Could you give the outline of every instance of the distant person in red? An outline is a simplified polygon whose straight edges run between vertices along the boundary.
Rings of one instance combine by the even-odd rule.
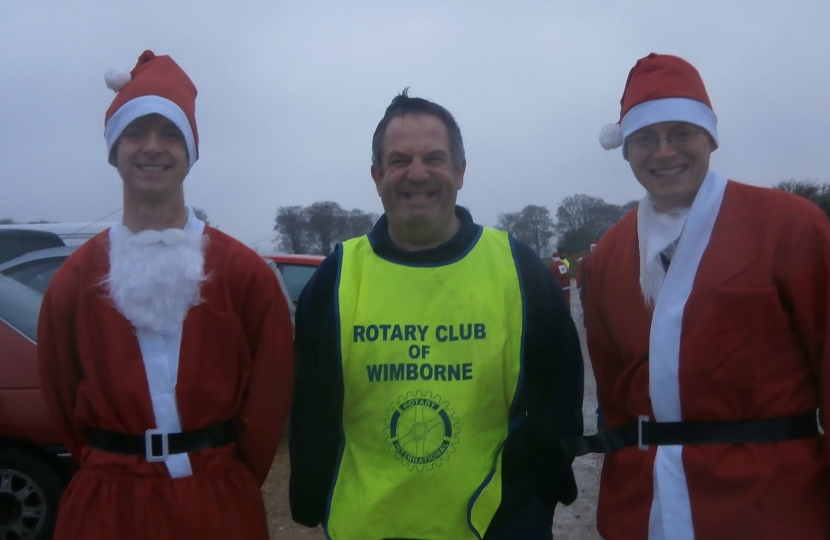
[[[269,539],[260,487],[270,468],[289,408],[292,379],[292,327],[286,300],[271,269],[255,252],[201,221],[185,206],[182,183],[199,155],[195,115],[196,87],[172,58],[145,51],[131,73],[107,74],[107,84],[118,93],[104,117],[109,163],[117,168],[123,182],[124,220],[80,246],[59,269],[43,299],[38,331],[39,371],[46,403],[62,439],[80,466],[62,498],[54,539],[59,540]]]
[[[570,280],[569,269],[566,263],[561,259],[559,250],[552,253],[552,259],[549,268],[551,273],[556,281],[560,286],[564,294],[566,305],[570,312]]]
[[[710,169],[710,156],[719,146],[717,119],[700,75],[692,65],[677,56],[651,54],[639,60],[629,73],[622,99],[619,124],[606,126],[600,136],[604,148],[622,147],[622,156],[648,194],[603,236],[587,263],[585,310],[588,346],[606,424],[604,440],[625,442],[605,455],[599,493],[597,527],[604,540],[827,540],[830,536],[830,479],[828,454],[829,430],[818,430],[817,409],[823,412],[825,428],[830,408],[830,222],[818,206],[788,192],[738,183]]]
[[[584,271],[586,263],[591,251],[596,247],[596,242],[591,242],[589,249],[589,253],[583,256],[578,257],[576,263],[577,263],[576,278],[576,286],[581,302],[583,299],[582,290],[583,286],[584,276]]]

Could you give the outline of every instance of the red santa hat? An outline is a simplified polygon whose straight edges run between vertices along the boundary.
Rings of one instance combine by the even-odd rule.
[[[599,136],[601,146],[607,150],[622,146],[625,138],[643,127],[657,123],[671,121],[679,121],[691,123],[705,129],[718,147],[717,120],[703,82],[698,72],[690,63],[676,56],[652,53],[645,57],[639,59],[629,74],[621,101],[620,119],[617,123],[604,125]]]
[[[157,56],[151,51],[147,50],[140,56],[136,65],[130,73],[110,69],[105,76],[105,81],[108,87],[118,93],[105,114],[105,139],[107,144],[108,156],[112,157],[112,150],[119,136],[128,125],[137,118],[154,113],[159,114],[173,122],[183,134],[188,152],[189,168],[198,160],[198,136],[195,118],[195,102],[197,91],[195,86],[185,72],[168,56]]]

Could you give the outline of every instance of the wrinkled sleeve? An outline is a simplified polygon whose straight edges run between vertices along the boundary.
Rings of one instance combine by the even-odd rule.
[[[340,373],[340,349],[337,331],[336,302],[336,283],[339,264],[339,252],[335,252],[323,262],[300,295],[296,315],[295,394],[290,423],[290,454],[291,470],[289,497],[293,521],[313,528],[324,520],[328,496],[337,464],[342,437],[341,423],[343,391]]]
[[[237,419],[237,447],[240,460],[247,465],[260,485],[264,483],[272,464],[286,422],[291,400],[293,373],[293,332],[287,302],[271,269],[262,263],[262,269],[252,278],[245,295],[242,326],[245,330],[252,359],[251,369],[244,400]]]
[[[584,296],[583,302],[588,350],[596,383],[598,398],[606,426],[612,428],[626,424],[628,418],[620,403],[615,399],[614,386],[623,368],[622,359],[606,323],[600,300],[601,293],[598,266],[602,261],[593,255],[586,260],[583,286]]]
[[[88,432],[77,427],[73,420],[77,399],[78,384],[83,376],[76,344],[75,327],[75,314],[77,303],[78,285],[75,274],[68,265],[57,272],[44,296],[40,310],[37,333],[38,369],[42,392],[48,410],[61,441],[68,449],[76,461],[80,463],[81,450],[88,440]]]
[[[811,225],[798,236],[787,243],[795,253],[779,258],[783,268],[777,275],[784,303],[791,313],[794,328],[800,339],[810,366],[817,376],[826,446],[830,448],[830,426],[828,422],[830,407],[830,347],[827,340],[830,335],[830,224],[822,211],[811,208]]]

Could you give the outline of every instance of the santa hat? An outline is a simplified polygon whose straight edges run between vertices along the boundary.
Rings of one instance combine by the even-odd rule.
[[[147,50],[140,56],[136,65],[130,73],[111,70],[104,76],[107,86],[118,93],[105,114],[105,139],[107,144],[108,156],[112,157],[112,150],[116,141],[126,127],[137,118],[154,113],[160,114],[175,124],[183,134],[188,152],[189,168],[198,160],[198,136],[195,118],[195,101],[197,90],[187,74],[168,56],[157,56],[151,51]]]
[[[679,121],[691,123],[705,129],[718,147],[717,120],[703,82],[697,70],[686,61],[676,56],[652,53],[645,57],[639,59],[629,74],[621,101],[621,110],[619,123],[604,125],[599,136],[601,146],[607,150],[621,146],[627,137],[641,128],[657,123],[671,121]]]

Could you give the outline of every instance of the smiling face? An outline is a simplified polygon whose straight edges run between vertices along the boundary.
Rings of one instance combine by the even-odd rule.
[[[395,244],[422,249],[434,247],[449,240],[458,229],[459,223],[455,213],[456,194],[462,187],[466,163],[462,162],[458,169],[454,168],[447,129],[439,118],[426,114],[408,114],[391,119],[384,134],[381,157],[381,171],[372,166],[371,173],[388,219],[390,236]]]
[[[654,201],[657,209],[664,212],[675,208],[690,207],[709,169],[709,160],[713,147],[706,131],[684,122],[662,122],[647,126],[637,131],[626,139],[627,159],[636,178],[646,189]],[[656,137],[661,138],[655,147],[649,148],[640,148],[631,142],[640,137]],[[678,136],[690,129],[698,133],[688,141],[682,144],[678,143]],[[674,140],[674,147],[667,142],[667,137]]]
[[[188,171],[188,158],[185,140],[181,132],[172,121],[158,114],[151,114],[139,118],[130,123],[122,132],[116,144],[114,155],[115,164],[124,182],[125,198],[148,203],[160,203],[182,195],[182,183]]]

